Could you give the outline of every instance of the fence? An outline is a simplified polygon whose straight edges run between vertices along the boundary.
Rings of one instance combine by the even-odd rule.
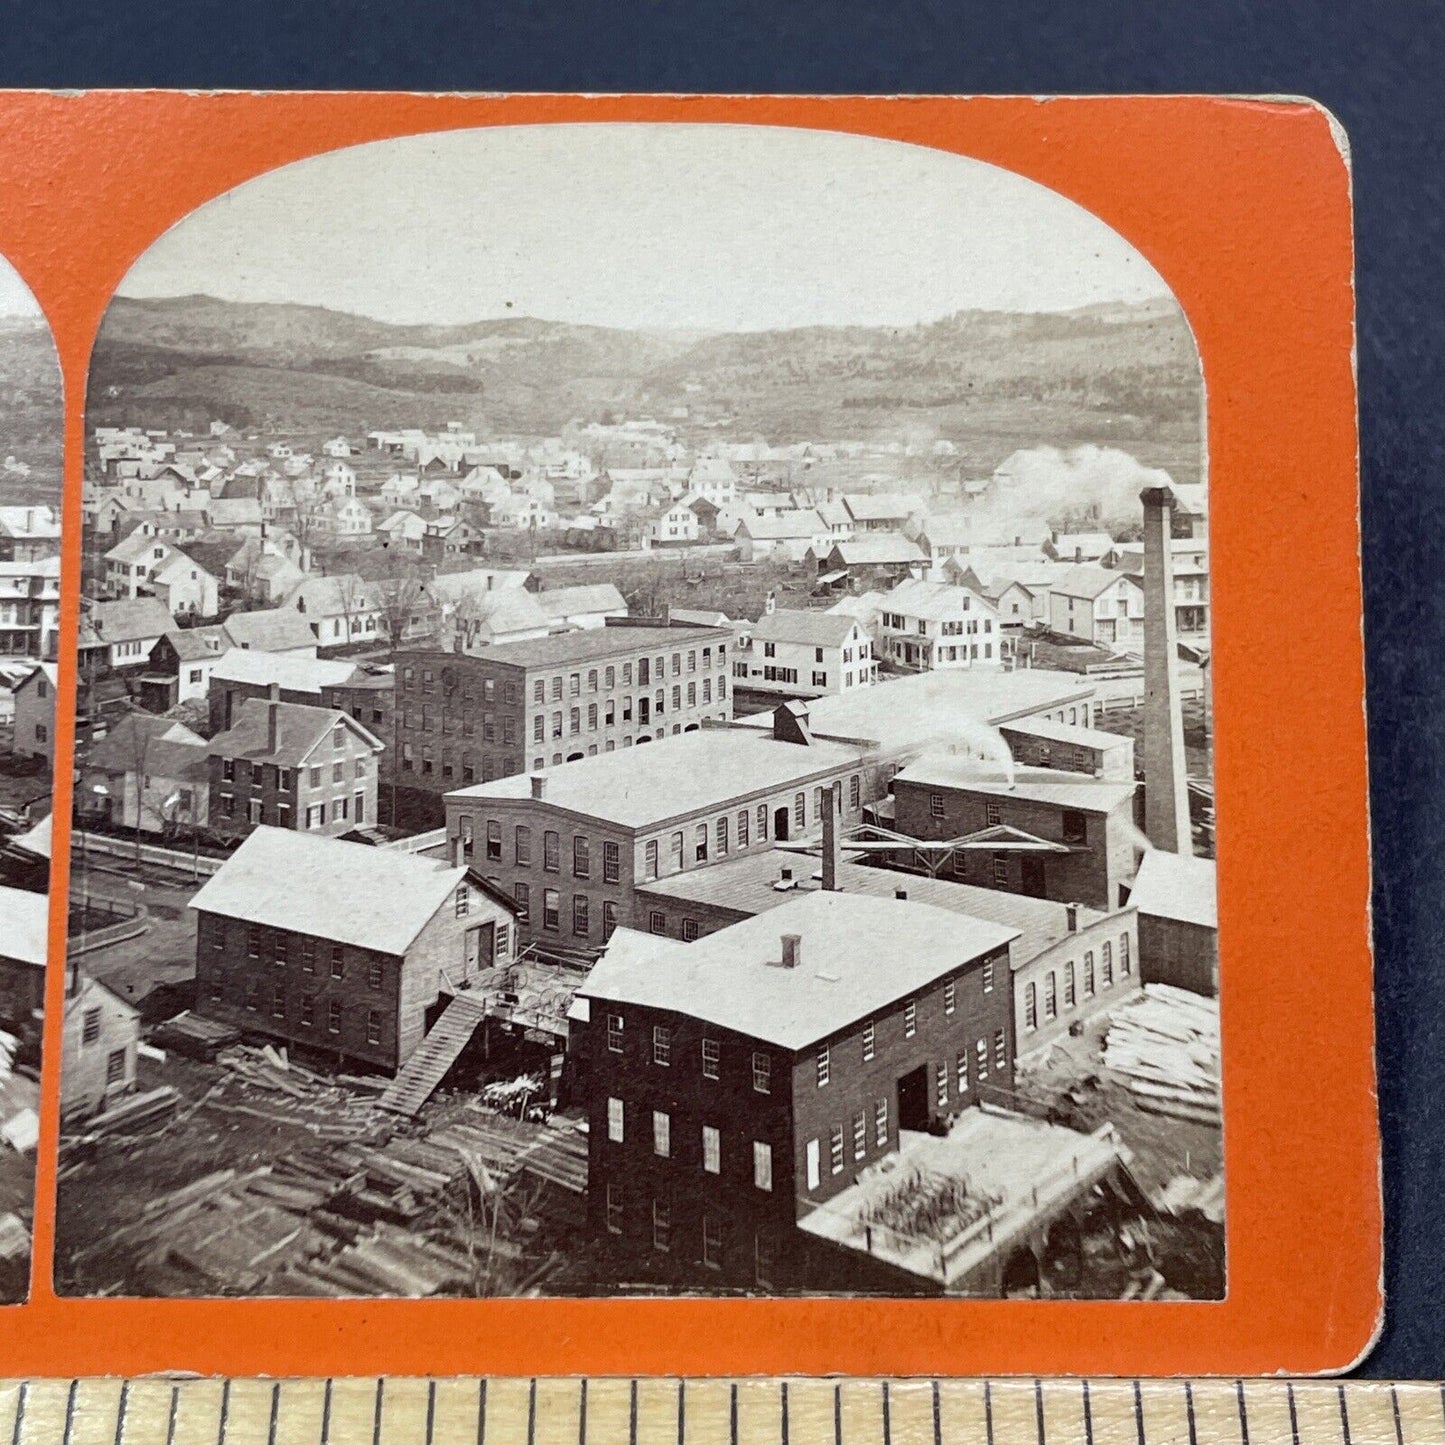
[[[179,851],[152,844],[136,844],[133,840],[117,838],[77,830],[74,836],[73,847],[78,854],[114,857],[205,877],[209,877],[219,871],[225,860],[187,851]]]

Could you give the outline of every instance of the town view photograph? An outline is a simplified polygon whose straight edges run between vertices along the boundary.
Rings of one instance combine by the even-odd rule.
[[[214,199],[159,237],[124,279],[99,329],[88,387],[55,1287],[64,1295],[311,1297],[843,1295],[1166,1300],[1223,1298],[1226,1268],[1215,890],[1205,392],[1191,328],[1159,273],[1103,221],[1028,178],[946,152],[846,134],[742,126],[601,124],[481,128],[379,142],[302,160]],[[40,339],[0,321],[0,572],[26,627],[1,625],[14,731],[0,804],[7,886],[36,889],[39,956],[7,961],[0,1133],[0,1271],[11,1230],[28,1245],[28,1198],[10,1198],[4,1160],[31,1157],[53,707],[59,429],[41,426]]]
[[[9,263],[0,258],[0,1303],[22,1302],[28,1294],[38,1120],[42,1017],[48,944],[48,902],[59,626],[63,414],[60,367],[49,329],[31,292]]]

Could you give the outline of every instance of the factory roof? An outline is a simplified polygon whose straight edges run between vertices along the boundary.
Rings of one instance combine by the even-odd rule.
[[[273,682],[284,690],[319,694],[322,687],[339,685],[347,681],[358,668],[353,660],[327,659],[238,648],[226,652],[212,671],[212,682],[270,686]]]
[[[963,754],[939,750],[922,755],[896,775],[896,782],[1005,797],[1083,811],[1109,812],[1133,798],[1137,786],[1133,780],[1111,780],[1056,769],[1016,766],[1008,770]]]
[[[1067,905],[1000,890],[929,878],[844,860],[837,869],[840,892],[889,899],[903,889],[910,900],[1008,927],[1020,935],[1011,953],[1016,968],[1069,934]],[[733,859],[636,885],[639,895],[731,911],[741,916],[752,916],[821,890],[821,859],[781,849],[739,855]],[[1077,917],[1082,928],[1104,915],[1080,906]],[[784,868],[792,871],[791,886],[781,883]]]
[[[545,637],[498,644],[488,647],[482,655],[488,660],[520,667],[539,667],[559,666],[627,652],[666,650],[686,644],[730,641],[732,633],[719,629],[616,625],[562,632]]]
[[[571,813],[641,829],[785,787],[794,786],[861,761],[861,749],[843,743],[816,741],[810,745],[776,740],[771,733],[754,729],[714,727],[661,739],[654,743],[580,759],[526,775],[516,775],[448,793],[449,801],[531,798],[534,778],[540,778],[545,804]]]
[[[627,613],[627,602],[615,585],[611,583],[576,584],[535,593],[535,600],[544,615],[552,619],[587,613]]]
[[[419,855],[260,825],[192,899],[191,908],[257,924],[305,932],[314,936],[392,955],[402,955],[469,872]]]
[[[868,739],[880,744],[885,753],[926,748],[956,738],[963,726],[982,722],[992,726],[1094,698],[1096,685],[1080,675],[1041,669],[1001,672],[948,669],[896,679],[817,699],[808,704],[809,727],[815,737]],[[765,712],[734,721],[740,727],[772,728],[772,716]]]
[[[1027,718],[1003,725],[1007,730],[1050,741],[1087,748],[1105,750],[1132,742],[1132,738],[1128,735],[1041,718]]]
[[[1217,927],[1216,867],[1214,860],[1152,849],[1145,852],[1128,901],[1143,914],[1213,929]]]
[[[629,936],[615,953],[608,948],[579,991],[600,1005],[620,1003],[672,1011],[790,1050],[802,1050],[898,1003],[972,961],[1009,945],[1017,931],[921,903],[824,891],[812,894],[688,944],[653,938],[651,949]],[[799,959],[795,967],[782,967],[782,936],[799,937]],[[880,956],[878,940],[889,940],[887,962]]]

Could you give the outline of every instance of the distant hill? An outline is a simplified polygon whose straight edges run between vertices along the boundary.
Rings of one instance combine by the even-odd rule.
[[[5,318],[0,319],[0,461],[9,456],[30,469],[29,477],[20,477],[0,469],[0,503],[41,501],[58,502],[62,475],[63,405],[59,365],[47,324],[37,319]]]
[[[316,307],[238,303],[191,296],[160,300],[115,299],[104,320],[91,369],[90,422],[196,429],[215,417],[237,425],[358,435],[376,426],[438,426],[449,420],[493,432],[556,434],[568,421],[643,411],[676,421],[684,435],[765,436],[773,442],[846,437],[944,437],[957,443],[968,469],[983,475],[1018,446],[1117,445],[1187,481],[1199,474],[1200,382],[1188,327],[1172,301],[1101,305],[1061,314],[962,312],[936,322],[903,328],[827,327],[705,336],[572,325],[520,317],[449,326],[399,326]]]

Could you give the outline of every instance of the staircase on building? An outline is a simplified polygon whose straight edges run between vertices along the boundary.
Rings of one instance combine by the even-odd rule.
[[[452,998],[425,1037],[378,1099],[379,1106],[413,1117],[436,1089],[475,1033],[485,1016],[484,999],[479,995],[456,994]]]

